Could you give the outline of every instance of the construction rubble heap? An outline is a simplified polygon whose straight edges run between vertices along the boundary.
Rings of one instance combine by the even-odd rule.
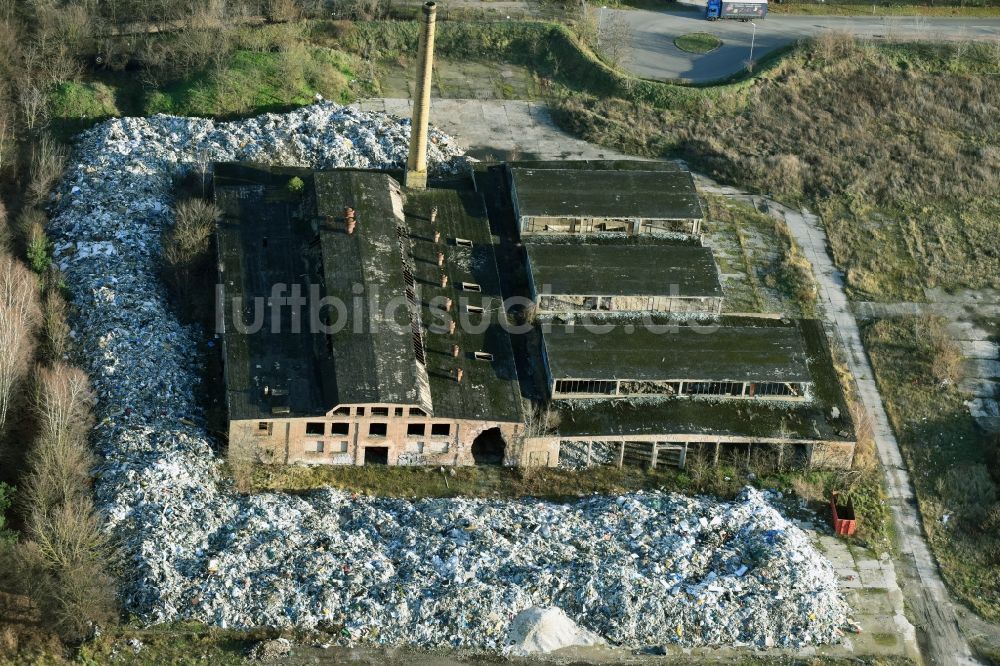
[[[573,503],[455,499],[413,501],[352,496],[340,491],[319,491],[306,496],[235,493],[210,445],[194,394],[197,331],[182,326],[170,310],[159,277],[160,235],[173,220],[174,181],[212,161],[243,161],[314,167],[401,167],[406,160],[409,122],[322,102],[290,113],[228,123],[162,116],[108,121],[81,135],[64,180],[53,197],[50,233],[77,311],[72,322],[80,362],[90,374],[99,399],[93,443],[101,457],[95,490],[107,527],[122,546],[122,596],[126,609],[148,624],[191,618],[224,627],[291,626],[331,631],[342,641],[504,650],[512,620],[524,609],[557,607],[581,626],[613,644],[635,647],[654,644],[796,646],[838,641],[849,613],[830,565],[760,492],[749,489],[731,503],[659,493],[581,499]],[[429,158],[437,172],[467,168],[456,144],[433,130]]]

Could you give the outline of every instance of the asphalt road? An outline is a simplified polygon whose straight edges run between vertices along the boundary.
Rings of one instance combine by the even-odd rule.
[[[615,21],[624,21],[630,26],[632,48],[624,67],[643,78],[708,82],[731,75],[743,69],[749,59],[753,24],[730,20],[710,22],[704,19],[703,7],[656,11],[603,9],[600,23],[606,36]],[[995,42],[1000,49],[1000,18],[855,17],[785,16],[772,15],[756,22],[753,57],[755,61],[768,52],[827,30],[847,32],[863,38],[886,39],[960,40],[972,39]],[[693,32],[706,32],[718,35],[724,45],[709,54],[693,54],[680,51],[672,42],[678,36]]]

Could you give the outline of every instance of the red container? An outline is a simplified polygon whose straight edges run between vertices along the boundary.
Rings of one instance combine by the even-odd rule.
[[[848,499],[846,504],[838,504],[839,492],[833,492],[831,499],[832,520],[833,528],[836,534],[843,536],[852,536],[856,530],[857,522],[852,499]]]

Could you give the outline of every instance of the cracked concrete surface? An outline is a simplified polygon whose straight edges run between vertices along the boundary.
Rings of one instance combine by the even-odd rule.
[[[1000,433],[1000,346],[995,339],[998,333],[996,322],[1000,320],[1000,290],[961,290],[952,294],[936,289],[926,289],[927,302],[896,302],[892,303],[856,302],[851,304],[856,316],[862,319],[880,319],[913,316],[942,316],[948,320],[946,327],[949,334],[958,345],[964,358],[963,377],[959,384],[959,389],[969,397],[966,402],[971,414],[983,429]],[[986,322],[994,322],[991,328]]]

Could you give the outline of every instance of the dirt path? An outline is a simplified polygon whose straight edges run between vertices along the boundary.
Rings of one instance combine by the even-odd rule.
[[[898,536],[900,554],[897,564],[897,572],[926,659],[930,664],[952,665],[977,663],[959,627],[957,616],[925,538],[909,474],[887,417],[861,338],[858,326],[845,292],[843,275],[834,265],[828,252],[826,235],[817,217],[805,210],[794,210],[760,197],[745,194],[733,188],[721,186],[707,178],[698,176],[696,180],[702,190],[744,200],[758,208],[764,207],[771,215],[784,220],[812,266],[817,280],[826,322],[847,352],[848,365],[856,380],[861,400],[871,419]]]

